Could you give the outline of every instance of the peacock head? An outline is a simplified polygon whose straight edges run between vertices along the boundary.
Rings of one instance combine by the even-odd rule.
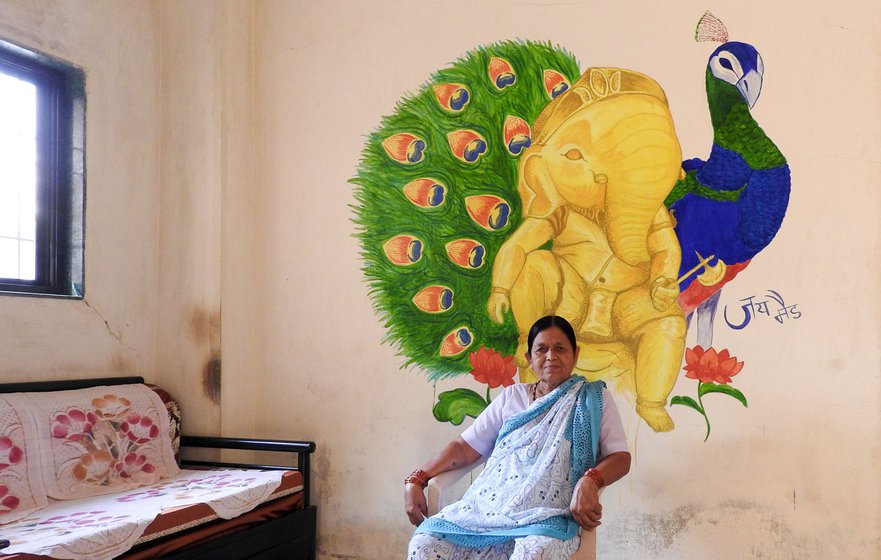
[[[717,48],[710,57],[708,65],[708,70],[713,77],[734,87],[750,108],[754,106],[761,92],[764,68],[762,57],[752,45],[740,42],[732,41],[725,43]]]
[[[681,152],[664,92],[653,79],[635,72],[614,68],[594,68],[588,70],[570,89],[552,101],[538,117],[533,128],[534,144],[524,151],[520,163],[518,187],[526,216],[545,217],[564,205],[581,209],[602,210],[605,232],[611,248],[620,259],[634,265],[649,260],[646,240],[651,222],[678,178],[681,164]]]

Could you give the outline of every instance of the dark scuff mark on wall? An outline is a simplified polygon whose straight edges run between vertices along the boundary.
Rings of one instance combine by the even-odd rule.
[[[200,343],[206,343],[214,351],[219,347],[220,339],[220,314],[218,311],[196,308],[193,312],[190,318],[190,328],[189,333],[192,339]]]
[[[110,361],[110,370],[113,374],[118,376],[135,375],[135,369],[129,361],[126,355],[118,352],[113,355]]]
[[[207,347],[209,357],[203,368],[202,377],[203,392],[215,405],[219,405],[221,398],[221,358],[220,354],[221,338],[221,316],[219,311],[201,308],[195,308],[190,316],[189,327],[189,335],[201,348]]]
[[[207,363],[203,371],[203,389],[205,394],[209,397],[213,404],[220,404],[221,390],[221,360],[219,356],[213,356]]]

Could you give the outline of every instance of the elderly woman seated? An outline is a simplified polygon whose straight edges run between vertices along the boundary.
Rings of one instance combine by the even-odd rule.
[[[409,544],[408,560],[558,560],[567,560],[579,547],[578,527],[591,530],[600,524],[602,512],[598,494],[599,489],[620,479],[629,471],[630,459],[620,415],[603,382],[590,382],[571,374],[579,353],[573,327],[562,317],[549,316],[539,319],[530,329],[526,356],[539,381],[533,384],[516,384],[506,388],[460,437],[448,444],[437,456],[412,473],[405,481],[405,505],[408,518],[417,528]],[[474,463],[488,454],[486,466],[459,502],[453,503],[428,518],[424,490],[430,477]]]

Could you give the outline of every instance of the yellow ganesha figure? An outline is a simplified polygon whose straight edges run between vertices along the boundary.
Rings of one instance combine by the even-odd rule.
[[[510,308],[521,336],[516,358],[526,381],[534,379],[524,358],[528,330],[535,320],[550,313],[564,316],[571,321],[583,349],[575,370],[590,379],[610,379],[636,398],[636,412],[656,431],[669,431],[675,427],[665,407],[680,368],[685,345],[686,323],[676,299],[679,294],[677,278],[681,256],[672,218],[662,203],[681,174],[681,152],[665,94],[653,78],[618,68],[589,68],[570,90],[554,99],[535,120],[532,145],[523,152],[519,166],[518,187],[525,220],[498,251],[494,262],[488,311],[492,320],[501,323]]]

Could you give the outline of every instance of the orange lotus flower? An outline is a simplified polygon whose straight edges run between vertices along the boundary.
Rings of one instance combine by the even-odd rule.
[[[475,378],[479,382],[487,384],[491,388],[495,388],[501,386],[511,386],[514,382],[513,377],[517,370],[513,360],[513,356],[503,356],[499,353],[485,347],[481,347],[475,352],[469,354],[469,360],[473,369],[471,373]]]
[[[738,374],[745,363],[737,361],[736,357],[729,355],[729,351],[725,349],[718,353],[712,347],[706,350],[698,345],[693,348],[687,349],[685,354],[686,364],[684,368],[686,377],[708,383],[713,382],[726,385],[732,381],[732,377]]]

